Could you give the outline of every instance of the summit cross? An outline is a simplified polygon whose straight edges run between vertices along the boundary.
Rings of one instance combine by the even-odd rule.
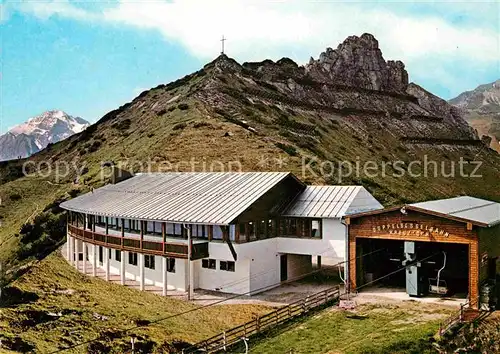
[[[221,41],[222,46],[221,53],[222,54],[224,54],[224,42],[227,40],[224,36],[223,34]]]

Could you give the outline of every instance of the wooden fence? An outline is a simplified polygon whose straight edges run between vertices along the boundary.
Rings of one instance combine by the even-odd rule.
[[[439,329],[438,334],[440,337],[453,328],[457,324],[466,322],[470,322],[476,319],[479,315],[480,311],[475,309],[479,304],[479,300],[478,299],[466,302],[465,304],[461,304],[460,310],[453,314],[441,323]]]
[[[243,340],[260,333],[269,330],[290,320],[305,314],[312,310],[324,305],[335,302],[339,299],[340,293],[339,287],[337,286],[322,291],[306,297],[300,300],[280,308],[267,314],[263,315],[241,325],[228,330],[191,346],[182,351],[183,354],[196,353],[213,353],[227,350],[230,346],[234,345]]]

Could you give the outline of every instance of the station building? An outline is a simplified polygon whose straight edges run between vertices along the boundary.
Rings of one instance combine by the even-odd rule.
[[[346,216],[345,220],[348,225],[349,270],[350,286],[352,292],[362,286],[378,281],[389,286],[406,288],[406,292],[411,296],[425,296],[429,295],[452,296],[467,298],[473,306],[479,306],[485,289],[489,289],[497,282],[500,271],[500,203],[466,196],[454,198],[430,201],[391,208],[368,211]]]
[[[110,184],[60,204],[67,212],[68,220],[67,243],[67,258],[76,265],[84,260],[91,263],[93,276],[99,268],[104,269],[107,279],[113,274],[119,274],[123,285],[128,278],[138,281],[142,290],[147,283],[162,288],[165,296],[169,290],[192,292],[195,288],[240,294],[253,294],[278,286],[282,282],[304,276],[323,263],[335,264],[346,260],[348,231],[342,218],[350,214],[382,209],[382,205],[362,186],[307,186],[292,174],[284,172],[194,173],[157,173],[139,174],[115,184]]]

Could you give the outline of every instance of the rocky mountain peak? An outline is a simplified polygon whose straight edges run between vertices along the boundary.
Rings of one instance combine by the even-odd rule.
[[[319,81],[342,85],[352,86],[381,91],[405,92],[408,84],[408,73],[406,72],[404,64],[400,61],[386,61],[383,57],[377,40],[373,35],[366,33],[359,37],[357,36],[350,36],[335,49],[327,48],[325,52],[321,53],[318,59],[311,58],[306,70],[310,76]]]
[[[241,68],[240,64],[233,59],[229,57],[225,54],[220,54],[218,57],[211,62],[205,65],[204,68],[206,70],[215,69],[215,71],[219,73],[226,72],[237,72],[241,71]]]
[[[61,110],[50,110],[29,119],[25,122],[10,129],[10,131],[0,137],[0,161],[3,160],[15,159],[19,157],[26,157],[43,149],[50,143],[55,143],[67,138],[74,134],[79,133],[88,127],[90,123],[79,117],[72,116]]]
[[[452,104],[458,107],[468,110],[475,110],[481,113],[500,113],[500,79],[488,84],[484,84],[479,86],[473,90],[464,92],[458,96],[448,101]]]
[[[485,135],[484,141],[491,147],[500,153],[500,79],[490,83],[481,85],[473,90],[463,92],[448,102],[457,107],[464,115],[469,124],[478,131],[479,135]]]

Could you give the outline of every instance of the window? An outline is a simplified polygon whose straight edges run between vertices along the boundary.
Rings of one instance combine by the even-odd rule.
[[[202,238],[206,238],[207,236],[206,230],[206,226],[204,225],[192,225],[192,236],[195,237]]]
[[[266,221],[262,220],[263,221],[256,222],[255,225],[255,233],[257,238],[260,239],[266,238]]]
[[[220,270],[228,271],[233,272],[235,271],[235,262],[233,261],[220,261]]]
[[[130,232],[139,233],[140,231],[140,221],[138,220],[130,220],[129,223],[129,230]]]
[[[321,221],[319,220],[312,220],[311,232],[311,236],[314,237],[321,238]]]
[[[184,236],[184,228],[182,224],[174,224],[174,235],[177,236]]]
[[[175,258],[167,258],[167,272],[174,273],[175,273]]]
[[[237,225],[229,225],[228,229],[229,237],[230,240],[233,241],[235,240],[236,226]]]
[[[103,263],[103,247],[101,246],[99,246],[99,262],[102,263]]]
[[[273,220],[268,220],[267,223],[267,237],[275,237],[275,224]]]
[[[296,236],[298,235],[297,220],[295,219],[289,219],[288,222],[288,234],[291,235]]]
[[[137,266],[137,253],[131,252],[129,252],[128,255],[128,263],[132,265]]]
[[[108,249],[108,257],[111,261],[112,257],[112,250],[110,249]]]
[[[255,237],[255,224],[254,226],[253,222],[249,222],[248,225],[248,236],[253,237]]]
[[[157,235],[157,234],[161,235],[162,233],[162,223],[158,222],[148,221],[146,222],[145,220],[144,225],[145,229],[145,234]]]
[[[212,269],[216,269],[216,260],[214,259],[202,259],[202,268]]]
[[[214,225],[213,228],[213,232],[212,236],[214,240],[215,239],[222,240],[223,239],[223,235],[222,228],[220,226]]]
[[[91,215],[87,215],[87,221],[86,225],[88,230],[92,230],[92,217]]]
[[[183,225],[179,224],[167,223],[166,226],[166,234],[170,236],[178,237],[183,236]]]
[[[146,255],[144,256],[145,266],[146,268],[153,269],[154,271],[155,267],[155,256],[153,255]]]
[[[119,250],[115,250],[115,260],[119,262],[121,262],[121,251]]]
[[[111,229],[118,229],[119,227],[119,222],[117,218],[113,218],[111,216],[108,220],[108,227]]]
[[[284,219],[280,220],[280,233],[284,236],[299,236],[298,230],[299,232],[299,230],[296,219]]]
[[[148,234],[154,234],[155,228],[154,222],[148,221],[144,223],[146,223],[145,233]]]
[[[246,224],[244,223],[240,223],[239,225],[239,229],[240,239],[244,237],[245,235],[246,237]]]

